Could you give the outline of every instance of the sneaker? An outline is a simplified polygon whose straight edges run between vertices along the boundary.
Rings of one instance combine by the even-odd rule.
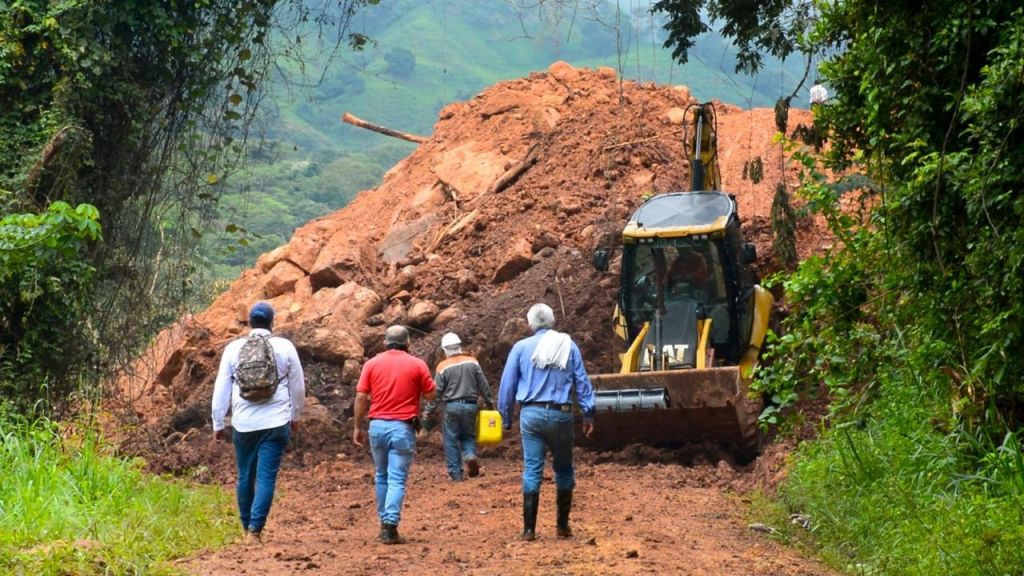
[[[469,457],[465,460],[469,477],[478,477],[480,468],[479,462],[475,456],[473,457]]]
[[[249,546],[258,546],[262,544],[262,536],[260,531],[256,531],[246,530],[243,539],[243,544]]]

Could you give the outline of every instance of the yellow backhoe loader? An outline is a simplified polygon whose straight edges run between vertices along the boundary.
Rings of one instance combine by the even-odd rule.
[[[608,449],[629,444],[676,445],[692,442],[714,441],[730,445],[742,458],[757,455],[761,437],[757,421],[763,402],[749,395],[749,384],[769,322],[774,297],[759,285],[749,265],[757,259],[754,246],[744,241],[734,198],[720,191],[716,152],[714,107],[710,104],[692,105],[691,178],[693,191],[660,194],[649,199],[636,210],[623,229],[620,285],[613,329],[626,342],[619,373],[592,376],[596,399],[595,431],[588,444]],[[597,252],[593,263],[599,269],[607,269],[607,253]]]

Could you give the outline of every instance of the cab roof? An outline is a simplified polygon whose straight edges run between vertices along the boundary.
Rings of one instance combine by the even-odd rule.
[[[675,236],[716,232],[725,229],[730,219],[736,212],[736,205],[731,196],[719,191],[702,191],[698,192],[681,192],[661,194],[650,198],[636,210],[628,222],[623,232],[624,236],[635,237],[662,236]]]

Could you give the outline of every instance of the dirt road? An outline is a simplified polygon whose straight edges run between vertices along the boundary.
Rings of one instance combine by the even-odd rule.
[[[190,559],[181,565],[189,574],[230,575],[338,574],[359,575],[405,574],[421,576],[456,574],[491,575],[626,575],[631,574],[801,576],[834,574],[829,570],[750,529],[743,497],[729,489],[750,474],[724,462],[686,466],[675,463],[643,463],[625,453],[604,456],[577,452],[577,488],[572,520],[575,536],[568,540],[555,539],[554,487],[548,467],[541,496],[537,542],[522,542],[514,539],[521,529],[520,466],[517,446],[485,447],[482,476],[459,483],[448,482],[436,436],[428,446],[422,446],[412,469],[400,531],[407,543],[389,547],[375,542],[379,527],[373,500],[372,463],[368,455],[359,453],[305,468],[286,464],[262,548],[237,544]]]

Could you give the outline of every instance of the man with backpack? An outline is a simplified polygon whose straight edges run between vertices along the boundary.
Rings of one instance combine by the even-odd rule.
[[[274,310],[268,302],[258,302],[252,306],[249,316],[250,334],[229,343],[224,350],[214,388],[212,402],[212,415],[215,440],[226,441],[225,417],[229,407],[231,411],[232,441],[235,451],[238,476],[236,494],[246,544],[262,544],[262,533],[272,502],[283,453],[300,417],[304,402],[305,390],[303,370],[295,346],[288,340],[271,334]]]

